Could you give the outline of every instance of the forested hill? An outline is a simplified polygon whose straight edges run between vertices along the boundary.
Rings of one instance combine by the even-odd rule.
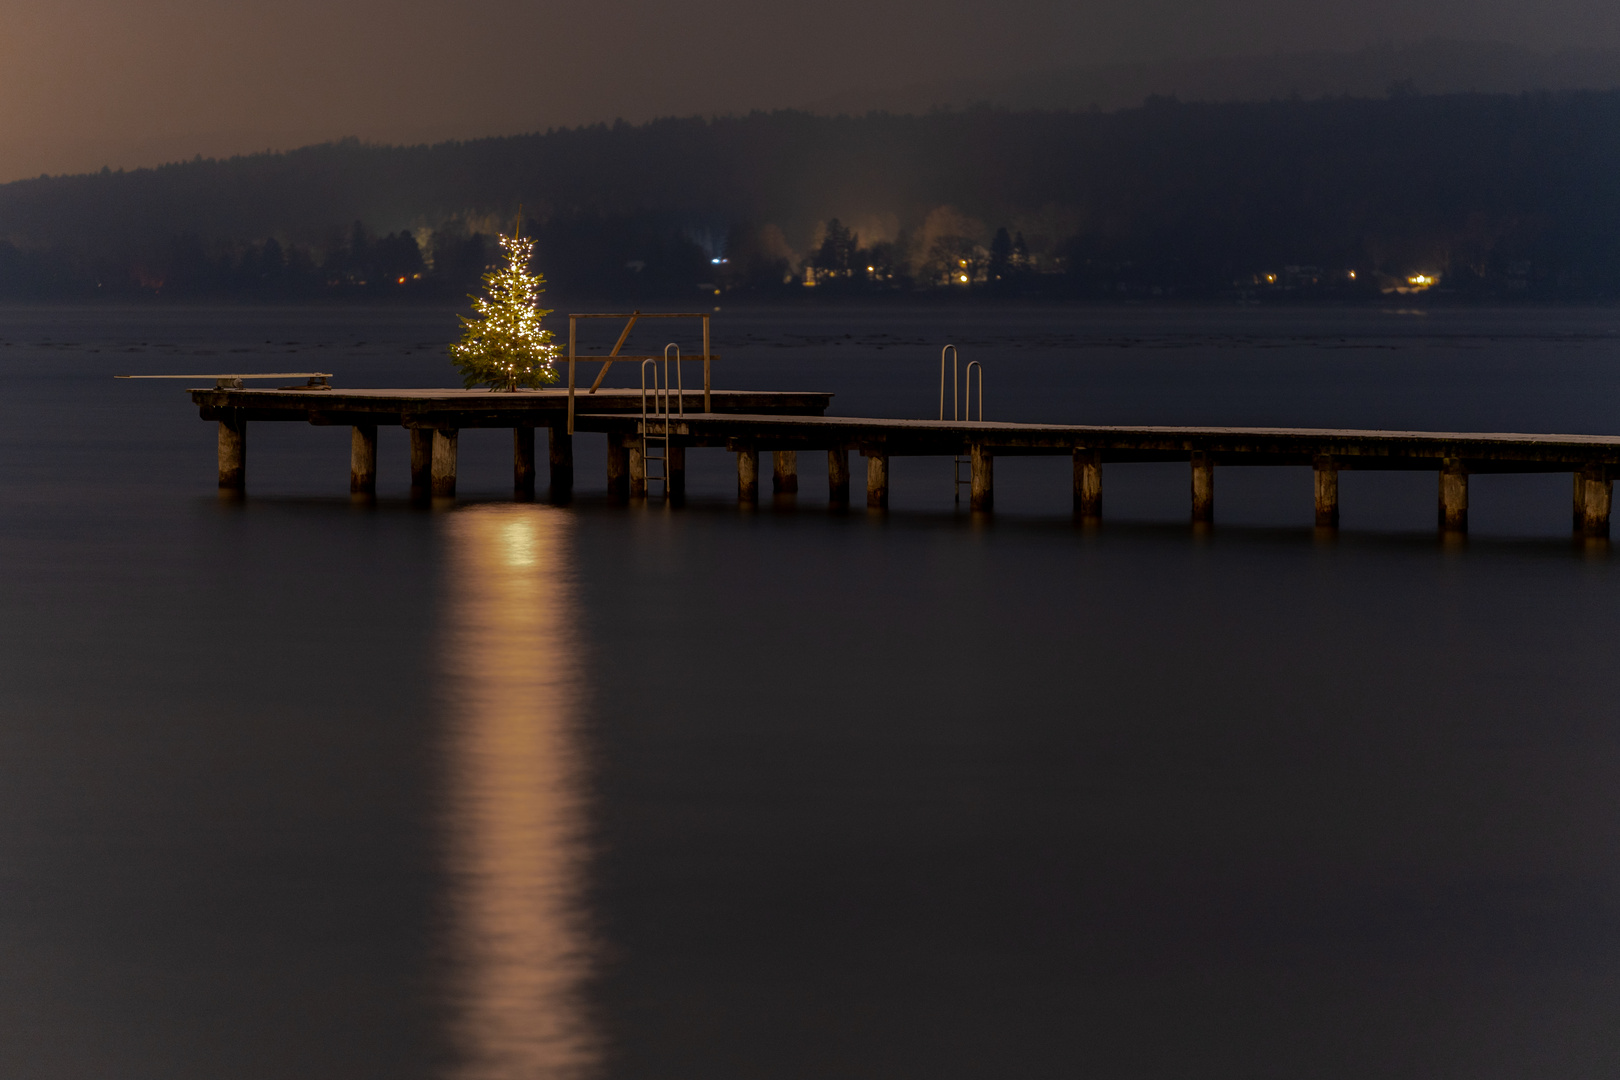
[[[762,294],[945,291],[1074,297],[1365,294],[1431,286],[1462,297],[1620,297],[1620,91],[1215,104],[1155,100],[1119,113],[964,111],[915,116],[819,117],[793,112],[585,128],[427,147],[379,147],[348,141],[278,154],[186,162],[155,169],[26,180],[0,186],[0,296],[458,296],[490,258],[489,234],[522,214],[539,241],[538,265],[562,297],[687,298],[700,289]]]

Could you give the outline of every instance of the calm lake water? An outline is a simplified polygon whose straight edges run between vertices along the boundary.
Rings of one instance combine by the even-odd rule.
[[[977,524],[952,503],[948,459],[896,460],[889,515],[828,514],[820,462],[804,454],[798,502],[739,512],[729,454],[692,451],[688,508],[606,506],[601,438],[580,436],[578,498],[570,508],[510,504],[510,435],[464,432],[458,507],[411,509],[404,431],[382,432],[378,503],[350,504],[346,429],[253,426],[245,504],[214,497],[214,436],[175,383],[112,381],[114,372],[331,370],[340,386],[453,386],[441,344],[456,333],[451,311],[8,309],[0,315],[0,1076],[56,1078],[1008,1078],[1610,1078],[1620,1072],[1620,724],[1615,701],[1620,575],[1609,553],[1571,544],[1569,476],[1475,477],[1466,547],[1436,541],[1434,474],[1343,473],[1341,537],[1314,537],[1309,469],[1218,469],[1215,531],[1190,532],[1187,466],[1109,466],[1101,530],[1072,523],[1067,460],[998,460],[996,520]],[[1273,424],[1620,434],[1620,312],[1078,311],[720,311],[714,322],[720,386],[831,390],[843,415],[932,416],[942,343],[985,365],[988,418],[1084,422]]]

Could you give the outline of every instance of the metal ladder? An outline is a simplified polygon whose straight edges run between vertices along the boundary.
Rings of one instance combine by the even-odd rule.
[[[654,357],[642,361],[641,368],[641,430],[643,471],[649,497],[654,480],[662,485],[664,499],[669,499],[669,456],[671,425],[671,391],[669,377],[669,365],[673,349],[676,384],[674,408],[684,416],[684,402],[679,347],[672,342],[665,349],[661,389],[658,362]],[[649,365],[652,373],[652,383],[648,385]],[[651,407],[649,411],[649,388],[651,392]]]
[[[939,419],[944,420],[946,365],[946,353],[951,355],[951,371],[952,421],[969,423],[972,419],[972,381],[974,369],[978,369],[979,378],[978,387],[979,422],[983,422],[983,367],[977,360],[970,362],[965,371],[965,378],[959,382],[959,352],[953,343],[942,348],[940,371]],[[957,455],[953,461],[953,495],[959,504],[962,485],[971,487],[971,459]],[[963,475],[963,465],[967,466],[967,476]]]

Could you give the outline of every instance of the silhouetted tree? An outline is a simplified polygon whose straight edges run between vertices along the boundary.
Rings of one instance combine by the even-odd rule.
[[[741,223],[732,226],[728,233],[719,277],[725,290],[758,293],[778,293],[798,287],[793,274],[794,253],[780,229],[772,224],[757,225]]]
[[[434,277],[446,291],[455,294],[476,287],[488,267],[491,258],[489,238],[484,234],[476,232],[469,234],[463,229],[450,226],[434,232],[431,242]]]
[[[409,232],[402,231],[396,234],[387,235],[371,245],[367,267],[369,279],[384,287],[407,285],[420,279],[425,267],[423,256],[415,237]]]
[[[812,262],[814,268],[830,276],[849,278],[854,266],[854,257],[858,248],[858,237],[834,217],[826,223],[822,242]]]
[[[1013,249],[1013,242],[1006,227],[1002,226],[997,229],[989,249],[987,272],[990,283],[1000,283],[1010,278],[1010,266]]]

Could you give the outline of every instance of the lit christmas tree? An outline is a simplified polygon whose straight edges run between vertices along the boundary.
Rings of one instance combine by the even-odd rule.
[[[507,261],[504,267],[484,274],[486,297],[472,297],[476,317],[460,316],[464,331],[461,340],[449,349],[466,388],[486,385],[494,389],[516,390],[520,387],[536,387],[557,381],[554,363],[560,351],[558,345],[551,344],[552,332],[541,327],[542,320],[552,310],[538,308],[538,294],[543,291],[544,277],[527,272],[535,244],[517,235],[498,237]]]

